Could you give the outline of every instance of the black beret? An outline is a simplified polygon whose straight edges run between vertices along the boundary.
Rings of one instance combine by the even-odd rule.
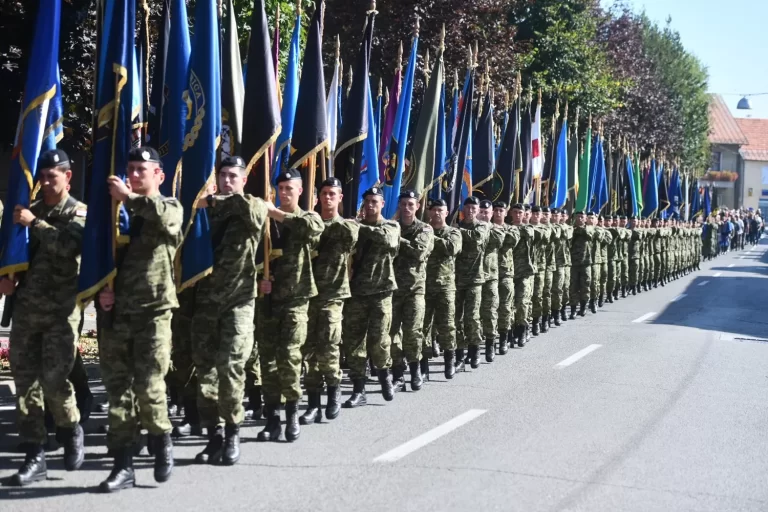
[[[245,169],[246,165],[244,160],[240,156],[236,156],[227,156],[222,159],[220,163],[219,168],[220,169],[227,167],[233,167]]]
[[[429,204],[428,206],[431,210],[431,208],[440,207],[447,207],[447,202],[443,199],[433,199],[429,201]]]
[[[478,197],[474,196],[470,196],[465,199],[463,205],[478,205],[480,204],[480,200]]]
[[[70,161],[68,155],[62,150],[58,149],[54,149],[42,153],[39,157],[37,164],[37,169],[48,169],[58,167],[63,167],[70,168]]]
[[[403,189],[399,195],[399,199],[419,199],[419,197],[414,190],[408,189],[404,190]]]
[[[287,181],[296,180],[301,180],[302,178],[300,171],[295,169],[289,169],[280,173],[277,178],[276,183],[279,184]]]
[[[585,213],[584,211],[580,210],[579,211],[575,211],[573,214],[574,216],[579,215],[584,215]]]
[[[552,211],[547,207],[541,207],[541,212],[544,213],[549,213]]]
[[[329,177],[321,183],[319,188],[321,191],[324,187],[341,188],[342,188],[342,184],[340,180],[338,178],[334,177]]]
[[[594,217],[596,215],[595,212],[594,212],[591,211],[587,213],[587,216],[590,217]]]
[[[627,216],[623,215],[622,215],[618,217],[617,216],[617,220],[623,220],[623,221],[627,220]]]
[[[614,220],[614,217],[611,215],[607,215],[603,217],[605,218],[603,219],[610,221]]]
[[[542,210],[540,206],[536,205],[532,207],[531,210],[532,213],[540,213]]]
[[[511,206],[512,211],[513,210],[523,210],[524,212],[525,208],[524,205],[521,203],[517,203]]]
[[[507,208],[507,203],[504,201],[496,201],[493,203],[493,207],[496,208]]]
[[[559,209],[557,208],[550,208],[550,213],[554,215],[557,214],[561,213]]]
[[[530,211],[531,209],[531,205],[527,204],[524,204],[524,208],[526,211]]]
[[[157,150],[149,146],[143,146],[138,148],[134,148],[129,151],[127,162],[148,162],[160,164],[162,168],[162,162],[159,154]]]
[[[490,200],[484,199],[480,201],[480,208],[483,209],[487,209],[492,207],[492,203]]]
[[[631,215],[630,217],[629,215],[629,220],[637,220],[638,218],[639,217],[635,215]]]
[[[375,186],[370,188],[363,193],[363,198],[367,198],[366,197],[371,195],[383,197],[383,189],[380,187]]]

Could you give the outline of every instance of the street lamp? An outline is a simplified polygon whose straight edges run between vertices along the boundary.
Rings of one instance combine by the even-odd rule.
[[[751,104],[748,97],[744,95],[739,101],[737,105],[737,109],[740,110],[751,110],[752,108]]]

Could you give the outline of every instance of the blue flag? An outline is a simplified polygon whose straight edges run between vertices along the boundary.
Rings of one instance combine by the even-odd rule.
[[[165,97],[161,119],[160,136],[157,148],[161,156],[165,178],[160,189],[161,194],[167,197],[178,197],[179,191],[177,178],[180,168],[186,126],[187,106],[184,96],[187,89],[187,78],[189,69],[190,43],[186,4],[185,0],[172,0],[171,11],[172,15],[165,78]]]
[[[128,218],[124,208],[108,194],[107,179],[110,175],[126,179],[127,157],[131,147],[133,92],[133,78],[130,73],[134,56],[135,16],[135,2],[107,2],[97,84],[96,99],[98,125],[94,128],[96,132],[89,197],[87,198],[88,210],[83,236],[83,248],[79,281],[78,303],[83,306],[102,288],[113,280],[117,272],[115,258],[118,242],[123,243],[128,232]]]
[[[635,216],[639,214],[638,210],[637,191],[635,187],[634,175],[634,171],[631,157],[628,155],[624,158],[626,158],[626,170],[627,176],[626,178],[628,185],[630,193],[629,194],[628,200],[630,207],[630,214]]]
[[[557,146],[554,167],[554,176],[550,178],[554,187],[554,192],[550,206],[553,208],[561,208],[565,205],[568,194],[568,152],[567,119],[563,119]]]
[[[600,138],[598,146],[598,154],[597,171],[598,173],[595,192],[596,196],[597,213],[599,214],[608,203],[609,199],[608,188],[608,184],[603,143],[603,139]]]
[[[410,120],[415,72],[417,65],[418,36],[414,36],[406,72],[402,86],[400,99],[391,138],[386,153],[387,168],[383,185],[384,198],[385,202],[383,216],[388,219],[393,218],[398,207],[400,190],[404,172],[408,130],[410,124]]]
[[[689,221],[695,218],[703,213],[701,197],[701,190],[695,184],[692,190],[693,197],[691,198],[692,204],[690,211],[691,212]]]
[[[211,272],[213,263],[213,252],[208,217],[205,209],[197,209],[195,205],[198,199],[207,194],[207,188],[214,178],[217,151],[220,141],[222,123],[221,110],[221,70],[220,63],[218,13],[217,0],[197,0],[195,12],[195,33],[189,67],[187,95],[191,103],[183,150],[183,174],[180,197],[184,212],[185,237],[181,252],[181,267],[179,291],[191,286]]]
[[[29,229],[13,222],[14,206],[21,205],[28,208],[31,202],[37,170],[37,161],[42,151],[54,149],[62,134],[61,127],[62,108],[58,61],[59,48],[60,0],[41,0],[31,50],[27,76],[10,167],[8,189],[0,234],[0,276],[27,270],[29,261],[28,246]]]
[[[362,194],[377,183],[379,175],[378,162],[378,137],[376,129],[373,126],[369,131],[363,143],[363,158],[360,173],[357,203],[356,211],[359,211],[362,203]],[[370,85],[367,92],[367,114],[369,119],[374,119],[374,112],[373,103]]]
[[[440,185],[442,177],[446,171],[448,162],[446,149],[447,138],[445,112],[445,96],[446,92],[445,83],[442,83],[440,101],[438,108],[436,145],[435,150],[435,164],[431,186],[428,197],[432,199],[439,199],[442,195],[442,188]]]
[[[658,185],[659,181],[656,169],[656,162],[654,158],[651,163],[651,167],[649,171],[649,175],[647,179],[647,184],[645,190],[643,203],[644,203],[642,214],[644,218],[651,218],[657,211],[659,207]]]
[[[291,140],[293,135],[299,91],[299,75],[301,20],[301,15],[298,13],[290,45],[287,65],[285,71],[285,81],[282,96],[281,122],[282,128],[276,143],[276,153],[272,176],[272,183],[275,184],[276,179],[283,167],[287,168],[290,155]]]
[[[709,187],[705,187],[704,190],[703,209],[704,217],[707,218],[712,214],[711,201],[711,190]]]

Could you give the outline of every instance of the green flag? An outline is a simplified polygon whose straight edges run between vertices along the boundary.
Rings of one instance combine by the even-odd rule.
[[[431,187],[436,155],[436,140],[438,129],[438,115],[440,104],[443,81],[443,48],[440,47],[432,71],[413,139],[412,150],[410,156],[410,172],[406,172],[403,178],[402,189],[411,188],[420,196],[424,195]]]
[[[636,200],[638,207],[638,211],[641,213],[644,205],[643,201],[642,184],[642,171],[640,163],[639,153],[635,153],[635,160],[633,170],[635,186],[635,190]]]
[[[585,211],[589,205],[589,183],[590,179],[589,175],[591,148],[591,139],[592,131],[590,126],[587,131],[583,149],[581,153],[581,158],[579,162],[577,189],[577,198],[575,207],[575,211]]]

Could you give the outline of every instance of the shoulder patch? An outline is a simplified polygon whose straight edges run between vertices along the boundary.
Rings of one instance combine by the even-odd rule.
[[[76,208],[75,215],[78,217],[86,217],[87,215],[87,209],[83,208],[78,208],[77,210]]]

